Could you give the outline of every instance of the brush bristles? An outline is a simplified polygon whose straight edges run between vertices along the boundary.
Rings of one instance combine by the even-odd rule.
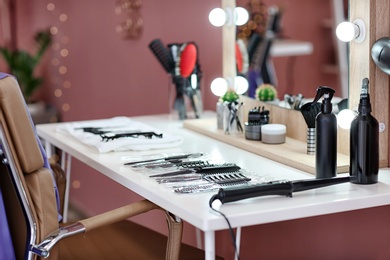
[[[305,103],[301,108],[301,112],[303,116],[308,127],[309,128],[315,128],[315,119],[318,114],[321,110],[321,104],[319,103]]]
[[[175,65],[169,49],[165,47],[163,43],[158,39],[154,39],[149,45],[149,47],[156,57],[167,73],[171,73],[173,70]]]

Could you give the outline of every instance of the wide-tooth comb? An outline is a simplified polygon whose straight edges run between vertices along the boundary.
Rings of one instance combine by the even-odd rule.
[[[170,50],[162,43],[160,39],[154,39],[149,45],[149,47],[156,57],[167,73],[172,73],[174,70],[175,64],[172,57]]]

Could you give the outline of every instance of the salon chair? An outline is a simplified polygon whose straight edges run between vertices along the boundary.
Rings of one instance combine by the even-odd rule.
[[[182,222],[158,206],[147,200],[140,201],[70,224],[60,224],[60,207],[56,195],[56,190],[61,193],[61,189],[54,189],[61,186],[54,181],[62,178],[61,170],[56,163],[49,167],[45,155],[36,133],[18,84],[14,77],[2,75],[0,82],[0,189],[3,199],[5,211],[6,219],[0,220],[8,223],[10,237],[16,259],[39,259],[43,258],[54,259],[198,259],[204,258],[204,251],[181,243],[182,229]],[[145,214],[152,210],[159,210],[163,211],[168,223],[169,235],[165,236],[145,227],[136,224],[126,219],[139,214]],[[89,243],[101,238],[106,246],[101,248],[91,247]]]

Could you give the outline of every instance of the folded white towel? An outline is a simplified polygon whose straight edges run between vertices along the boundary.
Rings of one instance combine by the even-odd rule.
[[[57,128],[57,130],[64,133],[68,133],[83,143],[96,148],[100,153],[104,153],[114,151],[142,150],[161,149],[176,147],[183,143],[183,138],[179,136],[173,136],[166,133],[162,133],[161,131],[143,123],[135,121],[127,117],[114,117],[114,118],[98,120],[67,123]],[[137,138],[133,137],[125,137],[106,141],[99,135],[87,132],[80,128],[91,127],[102,128],[99,130],[118,132],[154,132],[157,134],[163,134],[162,138],[152,137],[151,139],[141,136]],[[107,135],[112,135],[111,133]]]

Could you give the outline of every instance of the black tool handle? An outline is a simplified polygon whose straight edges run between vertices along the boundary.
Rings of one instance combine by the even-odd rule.
[[[276,195],[287,196],[292,197],[292,193],[295,192],[304,191],[328,186],[332,185],[339,184],[351,181],[351,177],[346,177],[333,178],[319,179],[300,180],[294,181],[278,181],[265,183],[242,187],[231,188],[223,189],[222,187],[213,199],[219,199],[223,205],[223,203],[231,202],[245,199],[255,197],[271,195]]]
[[[222,204],[224,203],[236,201],[254,197],[272,195],[292,196],[292,183],[289,181],[281,181],[279,182],[271,182],[263,184],[259,184],[251,186],[246,186],[244,187],[220,189],[216,197],[216,199],[220,200]]]
[[[306,180],[294,181],[292,182],[293,188],[293,192],[305,191],[307,190],[324,187],[332,185],[339,184],[351,181],[351,177],[346,177],[328,178],[322,179]]]

